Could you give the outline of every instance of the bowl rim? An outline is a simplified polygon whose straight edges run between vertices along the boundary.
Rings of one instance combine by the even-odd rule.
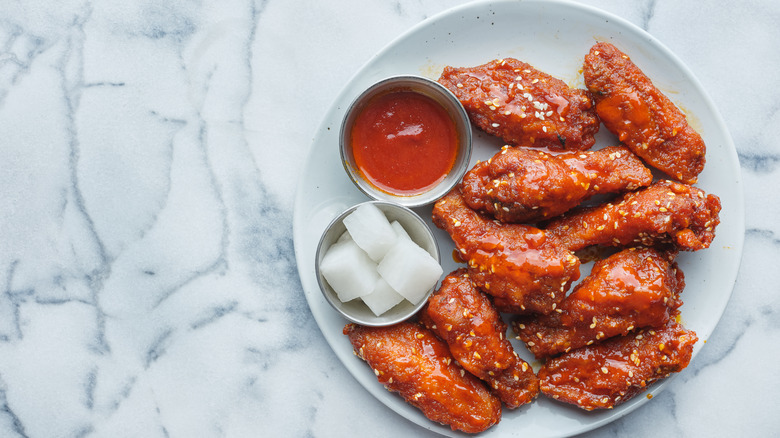
[[[391,201],[379,200],[369,200],[350,206],[332,220],[322,233],[315,252],[315,276],[322,294],[331,307],[345,318],[351,322],[366,326],[379,327],[393,325],[405,321],[417,314],[422,308],[436,289],[440,280],[430,288],[417,304],[407,302],[408,311],[393,317],[376,316],[369,312],[370,320],[364,319],[347,312],[343,305],[347,303],[341,302],[323,276],[320,270],[321,260],[327,250],[336,242],[337,236],[334,236],[329,246],[325,247],[326,239],[341,223],[343,227],[343,220],[359,207],[365,204],[374,204],[386,215],[385,208],[394,209],[415,224],[421,232],[413,233],[406,229],[412,241],[428,253],[441,265],[441,255],[439,245],[432,230],[420,215],[408,207]],[[413,235],[422,234],[429,241],[427,245],[422,245],[414,239]],[[392,307],[385,314],[392,311]]]
[[[349,178],[358,189],[371,199],[392,202],[411,208],[432,204],[444,196],[459,183],[469,168],[473,147],[473,132],[470,119],[465,108],[455,94],[443,85],[432,79],[414,74],[400,74],[386,77],[375,82],[352,100],[343,115],[339,135],[339,148],[342,165]],[[432,99],[444,108],[453,120],[458,136],[458,153],[453,167],[444,179],[430,189],[415,195],[395,195],[378,188],[364,178],[354,164],[350,154],[349,127],[366,102],[383,92],[392,92],[394,87],[399,91],[413,91]],[[446,100],[449,105],[442,104],[442,100]]]

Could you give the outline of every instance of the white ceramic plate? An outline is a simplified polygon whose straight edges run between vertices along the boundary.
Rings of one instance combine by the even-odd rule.
[[[437,79],[444,65],[473,66],[504,57],[515,57],[567,82],[571,86],[584,87],[580,71],[584,56],[597,40],[609,41],[625,52],[688,116],[690,123],[702,134],[707,146],[707,165],[699,180],[699,187],[720,197],[723,207],[716,238],[709,249],[680,255],[677,260],[685,274],[687,286],[683,293],[682,322],[700,336],[694,354],[699,351],[717,324],[730,297],[741,258],[744,230],[743,190],[736,151],[720,115],[694,75],[678,58],[652,36],[623,19],[593,8],[573,3],[549,1],[501,1],[472,3],[450,10],[426,20],[399,37],[373,58],[358,72],[337,97],[318,130],[297,188],[294,216],[294,241],[299,274],[311,311],[330,345],[349,371],[366,389],[391,409],[423,427],[445,435],[460,436],[447,427],[429,421],[417,410],[379,384],[368,366],[353,355],[350,344],[342,332],[345,321],[332,309],[321,295],[315,276],[314,262],[317,243],[328,222],[345,209],[367,199],[351,183],[340,162],[338,135],[344,111],[356,96],[374,82],[394,74],[416,74]],[[505,409],[501,422],[482,435],[545,436],[567,436],[593,429],[612,421],[647,402],[664,387],[668,380],[652,386],[648,391],[613,410],[588,412],[541,397],[533,403],[513,411]],[[501,143],[475,129],[473,162],[493,155]],[[445,272],[453,271],[457,265],[450,258],[453,246],[448,236],[431,225],[439,241]],[[599,147],[616,142],[603,128],[597,138]],[[431,207],[415,209],[430,222]],[[532,358],[522,345],[514,345],[526,359]]]

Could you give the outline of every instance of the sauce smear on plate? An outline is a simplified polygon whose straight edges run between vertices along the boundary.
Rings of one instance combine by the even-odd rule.
[[[426,192],[446,177],[452,168],[456,157],[458,140],[455,125],[445,109],[431,98],[412,91],[395,91],[378,96],[372,99],[356,118],[351,133],[351,145],[358,169],[366,180],[381,190],[397,195],[411,196]]]

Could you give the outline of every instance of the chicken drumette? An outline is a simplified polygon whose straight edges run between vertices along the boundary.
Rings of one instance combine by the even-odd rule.
[[[645,390],[649,384],[684,369],[689,364],[697,337],[695,333],[686,329],[672,318],[662,327],[643,330],[581,348],[548,360],[539,371],[542,393],[554,399],[575,405],[586,410],[613,408]]]
[[[552,314],[535,317],[520,317],[513,321],[513,329],[531,352],[538,358],[553,356],[618,335],[624,335],[635,329],[662,326],[674,315],[681,304],[679,293],[684,289],[684,275],[673,261],[674,253],[664,253],[648,248],[631,248],[619,252],[595,263],[590,275],[581,282]]]
[[[446,344],[435,336],[431,331],[415,323],[403,322],[389,327],[369,327],[352,324],[345,325],[344,334],[348,336],[356,355],[367,362],[379,380],[387,389],[398,393],[410,404],[422,410],[423,414],[433,421],[448,425],[453,429],[469,433],[481,432],[499,422],[501,417],[501,402],[485,386],[479,379],[467,372],[453,361]]]
[[[440,288],[430,297],[426,306],[421,313],[421,321],[449,345],[452,356],[468,371],[488,383],[506,406],[512,408],[531,402],[539,392],[538,380],[530,366],[516,354],[511,344],[505,337],[507,326],[487,296],[478,290],[471,281],[466,269],[461,268],[450,274],[443,280]]]
[[[706,147],[700,135],[689,125],[685,116],[625,54],[609,43],[601,42],[594,45],[585,58],[583,72],[586,86],[593,94],[598,115],[605,126],[633,151],[653,166],[682,182],[693,184],[704,167]]]
[[[720,201],[716,195],[707,195],[698,188],[685,184],[661,179],[646,188],[623,195],[615,201],[601,205],[572,211],[545,224],[545,231],[559,240],[565,248],[576,251],[592,245],[616,246],[625,247],[641,245],[646,246],[672,243],[677,249],[693,251],[709,247],[715,235],[714,230],[719,223]]]
[[[445,67],[438,81],[452,91],[464,105],[472,121],[481,129],[490,134],[500,137],[507,143],[514,145],[545,147],[556,150],[587,150],[595,144],[594,136],[599,128],[599,121],[594,111],[592,99],[588,91],[570,88],[562,81],[538,70],[526,63],[513,58],[505,58],[474,67],[466,68]]]
[[[521,313],[551,313],[564,297],[572,282],[579,278],[579,260],[556,240],[537,228],[519,224],[503,224],[486,217],[468,207],[457,188],[436,203],[433,209],[433,221],[435,225],[447,231],[453,240],[461,258],[468,263],[470,277],[479,288],[495,298],[495,303],[500,310]]]
[[[488,160],[477,163],[463,178],[461,189],[464,200],[473,209],[487,213],[504,222],[533,222],[557,216],[573,208],[594,195],[627,191],[650,185],[653,179],[651,171],[642,164],[641,160],[625,147],[616,146],[594,151],[570,152],[552,154],[539,150],[508,146]]]

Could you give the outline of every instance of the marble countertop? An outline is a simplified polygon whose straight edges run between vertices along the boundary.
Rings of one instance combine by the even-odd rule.
[[[392,39],[424,19],[465,1],[267,1],[25,1],[0,2],[0,437],[64,437],[435,436],[387,409],[356,382],[326,343],[305,301],[295,263],[292,222],[296,184],[314,134],[332,101],[358,68]],[[780,76],[774,73],[780,66],[780,3],[770,0],[747,2],[582,0],[641,26],[677,54],[701,81],[725,120],[738,151],[745,190],[746,220],[744,255],[732,297],[717,328],[695,360],[651,402],[587,436],[770,436],[780,428],[776,402],[780,378],[774,366],[780,341],[780,270],[776,265],[780,243],[780,203],[772,188],[780,186]]]

